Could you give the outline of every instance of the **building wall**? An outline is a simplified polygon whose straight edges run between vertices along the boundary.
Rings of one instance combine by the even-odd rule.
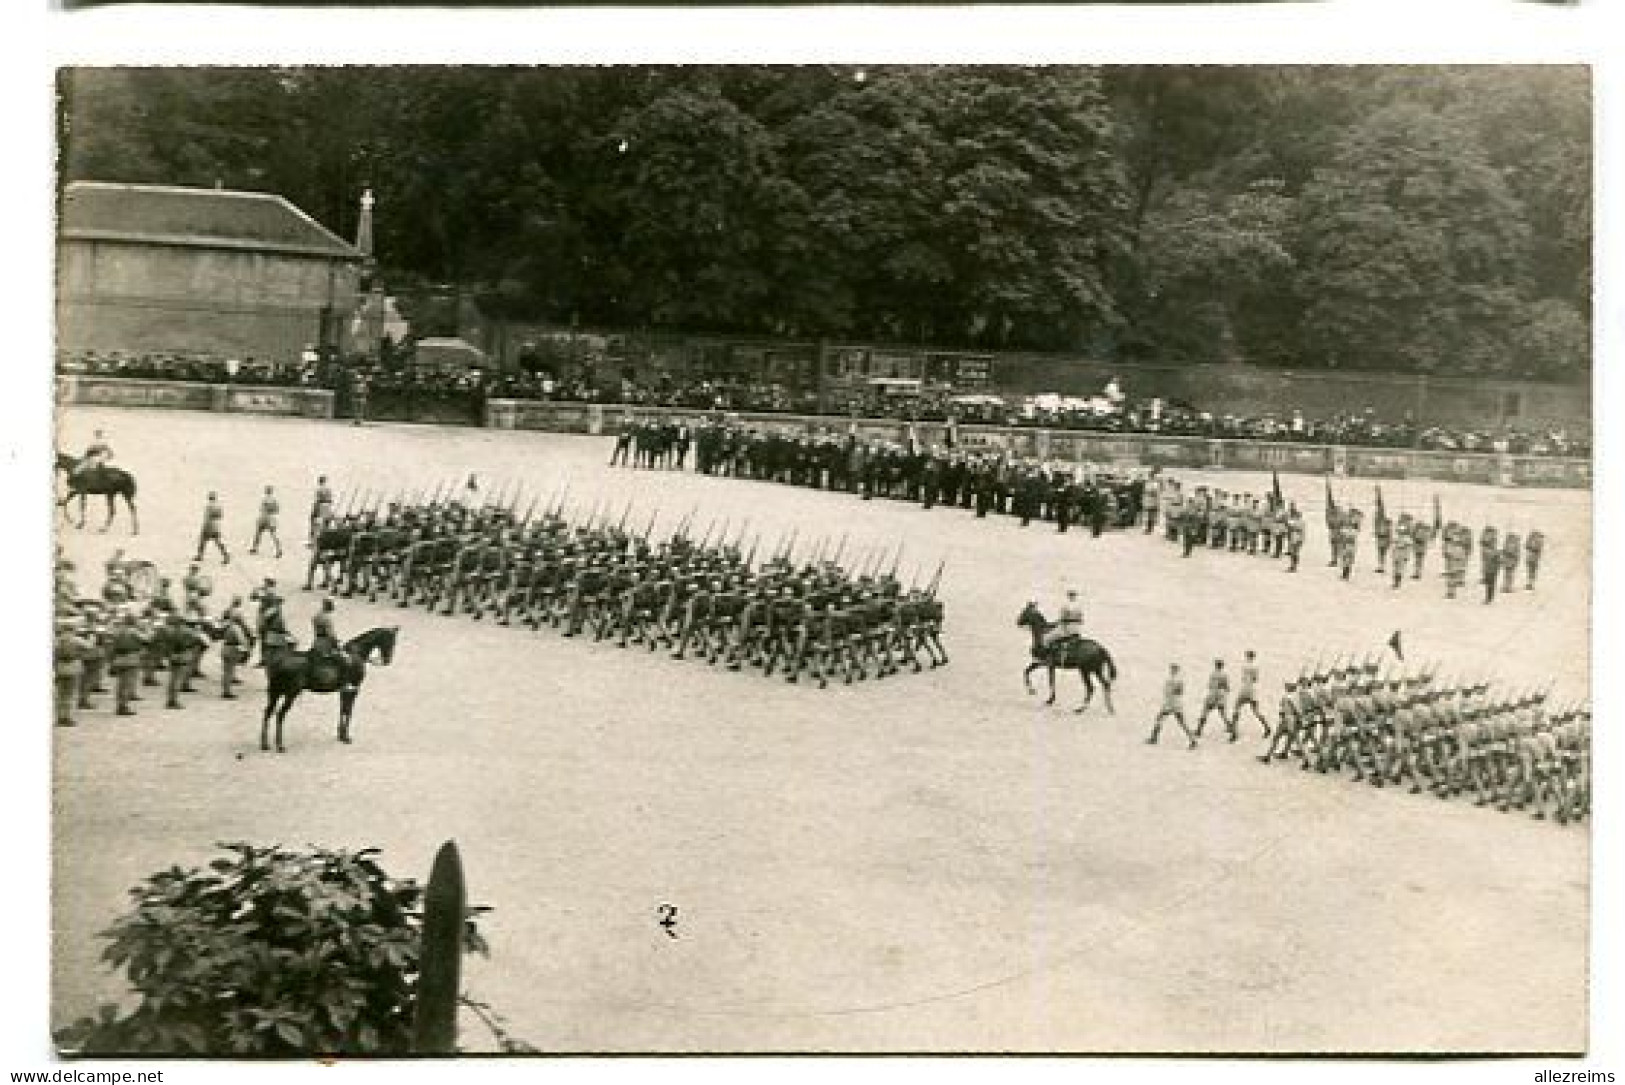
[[[346,326],[357,303],[357,270],[345,261],[275,253],[190,248],[136,243],[68,240],[58,246],[58,335],[60,348],[67,351],[169,352],[248,356],[293,361],[305,346],[320,341],[322,310],[331,304],[338,332]]]

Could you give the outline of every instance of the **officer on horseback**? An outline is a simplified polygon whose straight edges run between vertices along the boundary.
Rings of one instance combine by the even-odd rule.
[[[323,600],[320,611],[313,617],[313,640],[309,655],[313,664],[325,661],[338,662],[342,659],[342,651],[335,629],[333,616],[336,604],[330,596]]]
[[[1073,588],[1066,590],[1066,601],[1060,606],[1055,624],[1045,635],[1045,648],[1053,655],[1063,654],[1069,644],[1082,639],[1084,614],[1077,590]]]
[[[74,472],[76,476],[110,463],[112,458],[112,451],[103,431],[98,428]]]
[[[288,631],[282,609],[282,600],[276,589],[276,581],[272,578],[266,578],[262,586],[250,593],[250,598],[258,604],[257,629],[260,652],[259,666],[264,667],[272,650],[288,646],[292,639]]]

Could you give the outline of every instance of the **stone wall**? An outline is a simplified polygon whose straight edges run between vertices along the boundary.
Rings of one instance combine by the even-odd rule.
[[[318,389],[179,382],[71,375],[57,377],[57,398],[59,403],[198,410],[235,413],[281,415],[330,420],[334,413],[334,392]]]

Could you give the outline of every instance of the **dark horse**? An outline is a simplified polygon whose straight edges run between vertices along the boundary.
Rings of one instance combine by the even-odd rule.
[[[349,731],[352,710],[366,676],[366,667],[376,649],[383,665],[391,665],[399,626],[372,628],[344,644],[341,655],[312,662],[309,652],[287,649],[273,650],[266,660],[268,691],[261,732],[261,750],[269,750],[268,731],[272,716],[276,715],[276,751],[284,752],[283,725],[290,708],[302,692],[339,693],[338,741],[351,743]]]
[[[1085,687],[1085,700],[1075,711],[1082,714],[1091,702],[1094,694],[1094,679],[1098,679],[1108,712],[1116,714],[1111,698],[1111,684],[1119,676],[1110,653],[1096,641],[1080,638],[1064,641],[1051,646],[1045,644],[1045,636],[1053,627],[1033,602],[1028,602],[1018,617],[1016,625],[1029,629],[1032,638],[1031,649],[1032,661],[1022,675],[1029,695],[1035,692],[1030,681],[1030,675],[1042,666],[1048,669],[1049,696],[1045,704],[1053,704],[1056,696],[1055,674],[1057,669],[1077,670]]]
[[[79,498],[79,517],[77,526],[83,528],[85,519],[85,503],[88,495],[105,495],[107,503],[107,517],[101,530],[105,531],[111,526],[116,511],[115,498],[123,496],[132,521],[132,534],[139,534],[139,521],[135,501],[137,486],[135,476],[119,468],[99,465],[80,470],[78,459],[58,451],[55,458],[55,470],[67,475],[67,492],[57,506],[65,509],[75,496]]]

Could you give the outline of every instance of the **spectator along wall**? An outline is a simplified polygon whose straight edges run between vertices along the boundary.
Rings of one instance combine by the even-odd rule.
[[[655,333],[575,333],[489,320],[464,330],[503,365],[516,365],[524,350],[540,345],[574,359],[598,358],[598,366],[616,378],[750,377],[823,392],[828,406],[837,406],[873,378],[921,378],[953,384],[958,391],[1019,395],[1053,392],[1069,395],[1097,395],[1112,377],[1119,377],[1131,399],[1166,398],[1219,414],[1304,416],[1325,418],[1371,408],[1381,417],[1397,420],[1410,416],[1418,425],[1477,427],[1507,425],[1528,429],[1551,427],[1589,433],[1592,403],[1589,385],[1527,381],[1317,370],[1302,371],[1235,364],[1167,364],[1114,362],[1078,355],[954,351],[923,347],[751,340]]]

